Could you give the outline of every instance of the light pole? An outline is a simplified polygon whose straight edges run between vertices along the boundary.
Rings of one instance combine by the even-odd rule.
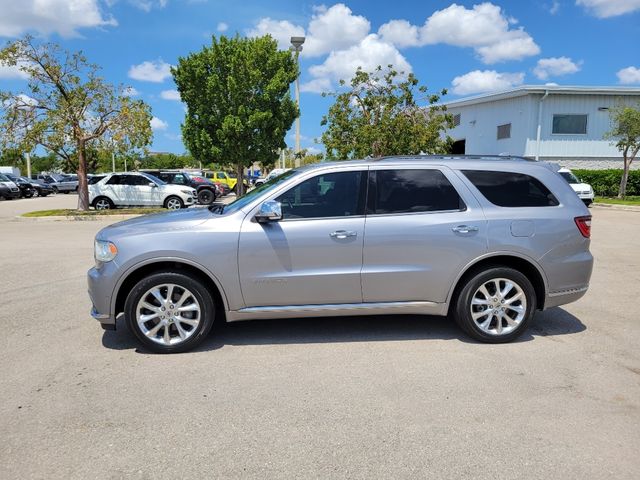
[[[295,81],[295,92],[296,104],[298,108],[299,114],[296,120],[295,154],[295,166],[298,167],[300,166],[300,110],[299,85],[299,74]],[[296,62],[299,68],[299,55],[303,48],[302,46],[305,41],[305,37],[292,36],[290,40],[292,45],[291,44],[290,50],[295,52],[296,56]]]

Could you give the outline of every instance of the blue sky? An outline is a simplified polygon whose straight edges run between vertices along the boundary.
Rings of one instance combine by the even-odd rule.
[[[319,121],[330,105],[330,99],[322,98],[319,92],[334,89],[338,79],[346,77],[359,65],[369,68],[390,63],[414,74],[433,91],[449,88],[446,100],[524,84],[597,85],[640,85],[640,0],[510,0],[482,2],[360,0],[337,3],[295,1],[135,0],[0,0],[0,41],[7,41],[29,32],[73,50],[83,50],[90,60],[103,66],[103,75],[108,81],[129,85],[133,94],[149,103],[153,111],[154,141],[152,151],[185,152],[180,136],[180,126],[185,113],[168,70],[178,59],[210,42],[211,34],[248,35],[271,33],[285,48],[291,35],[307,35],[301,60],[302,148],[321,149],[314,141],[323,132]],[[16,71],[0,65],[0,90],[20,91],[24,82]],[[291,147],[294,142],[292,131],[286,138]]]

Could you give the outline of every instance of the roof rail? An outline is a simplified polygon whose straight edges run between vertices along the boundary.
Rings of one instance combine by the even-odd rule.
[[[385,156],[377,158],[369,158],[368,161],[376,161],[397,159],[408,160],[422,160],[426,159],[441,160],[514,160],[532,162],[537,162],[537,160],[515,155],[475,155],[457,154],[435,155],[428,155],[397,155]]]

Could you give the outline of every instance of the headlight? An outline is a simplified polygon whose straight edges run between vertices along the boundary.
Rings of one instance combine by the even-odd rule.
[[[117,248],[112,242],[99,240],[96,239],[94,243],[94,257],[96,261],[103,262],[108,262],[114,259],[118,252]]]
[[[182,193],[189,195],[193,195],[194,190],[181,190]]]

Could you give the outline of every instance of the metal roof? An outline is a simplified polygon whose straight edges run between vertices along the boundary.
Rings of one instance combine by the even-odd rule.
[[[509,90],[489,93],[441,103],[449,107],[454,107],[470,105],[523,96],[531,94],[544,94],[547,92],[551,95],[559,94],[564,95],[601,95],[624,96],[636,96],[640,97],[640,87],[604,86],[571,86],[549,85],[525,85]]]

